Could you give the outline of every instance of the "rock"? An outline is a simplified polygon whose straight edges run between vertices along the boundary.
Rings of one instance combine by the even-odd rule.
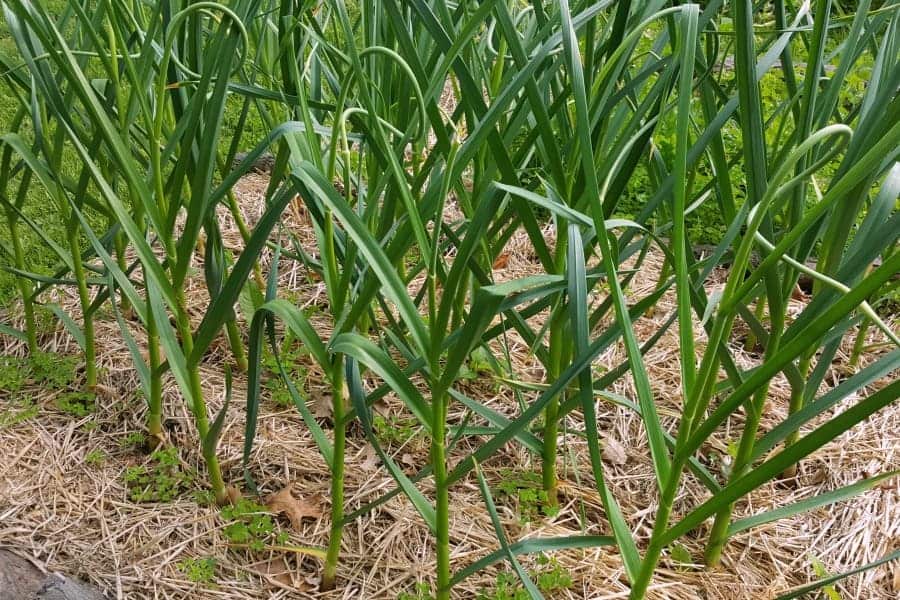
[[[106,596],[88,584],[56,574],[46,574],[30,562],[6,550],[0,550],[0,600],[106,600]]]
[[[40,590],[47,576],[28,561],[6,550],[0,550],[0,600],[15,600],[31,598]]]
[[[52,575],[48,577],[40,591],[35,596],[35,600],[107,600],[105,595],[98,590],[84,583],[71,579],[64,578],[57,575]]]

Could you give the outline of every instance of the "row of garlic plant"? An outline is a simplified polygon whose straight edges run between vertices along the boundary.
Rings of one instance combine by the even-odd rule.
[[[642,598],[666,546],[715,515],[706,560],[715,564],[728,537],[751,526],[849,497],[883,479],[878,477],[750,519],[732,521],[734,503],[898,396],[893,383],[801,437],[801,426],[826,414],[836,402],[898,367],[892,352],[827,394],[815,396],[842,337],[864,315],[891,333],[865,303],[896,274],[897,121],[897,13],[864,4],[852,20],[830,22],[830,2],[817,3],[815,15],[775,3],[776,30],[758,53],[751,2],[666,7],[666,2],[508,5],[494,0],[477,5],[365,0],[351,7],[342,1],[157,4],[99,2],[91,13],[74,1],[60,18],[25,0],[9,0],[4,10],[25,64],[7,64],[6,78],[23,106],[3,143],[4,207],[11,232],[41,226],[24,218],[23,203],[35,178],[65,215],[68,249],[52,244],[63,266],[58,277],[31,286],[21,250],[11,249],[27,316],[40,288],[76,282],[82,306],[81,336],[88,366],[94,361],[90,319],[106,298],[136,316],[145,329],[149,361],[128,336],[148,402],[148,430],[161,434],[161,377],[170,370],[193,414],[216,498],[226,498],[215,450],[225,411],[210,422],[199,378],[199,362],[223,327],[239,368],[244,355],[233,309],[241,292],[255,298],[249,326],[249,387],[245,461],[253,448],[263,343],[274,341],[276,319],[306,345],[332,387],[334,430],[330,440],[293,385],[290,389],[332,475],[332,532],[321,585],[335,585],[343,524],[402,492],[435,534],[438,598],[477,568],[506,559],[527,579],[499,528],[502,550],[469,567],[450,572],[449,489],[509,443],[522,443],[540,458],[549,503],[557,502],[558,424],[580,411],[596,484],[612,536],[578,536],[533,541],[519,550],[608,545],[618,547],[634,598]],[[659,497],[652,537],[639,544],[609,487],[601,463],[596,401],[622,375],[633,380],[638,402],[616,401],[643,419]],[[456,390],[458,374],[474,348],[502,338],[508,328],[519,332],[546,370],[546,387],[512,420]],[[296,243],[280,253],[316,272],[325,283],[333,328],[324,338],[297,306],[277,297],[277,259],[264,292],[256,263],[295,192],[310,210],[319,248],[311,257]],[[431,464],[414,478],[404,475],[373,433],[369,406],[389,391],[395,392],[431,439]],[[357,511],[344,512],[344,466],[347,425],[358,418],[398,488]],[[683,409],[676,422],[662,423],[642,356],[676,322],[681,350]],[[277,152],[265,214],[252,232],[244,227],[230,188],[270,148]],[[525,230],[545,274],[497,285],[490,269],[515,231]],[[703,202],[717,202],[728,230],[710,259],[696,262],[684,216]],[[725,482],[705,468],[701,447],[743,408],[746,412],[735,465]],[[758,438],[768,382],[780,372],[792,383],[791,414],[782,424]],[[653,244],[667,259],[658,289],[634,303],[623,291]],[[766,351],[759,367],[741,371],[728,345],[736,318],[744,319]],[[627,185],[640,167],[651,173],[650,201],[632,221],[611,219]],[[199,325],[191,323],[184,294],[191,263],[200,247],[210,304]],[[843,78],[876,47],[872,84],[853,110],[838,107]],[[678,312],[641,345],[631,324],[674,286]],[[788,325],[787,299],[813,251],[821,258],[812,302]],[[687,471],[709,489],[710,499],[673,524],[669,513]],[[219,204],[230,210],[242,228],[246,247],[235,262],[224,249],[215,212]],[[788,97],[767,115],[756,83],[780,59]],[[622,342],[628,359],[595,381],[591,365],[603,349]],[[708,296],[703,283],[727,254],[732,267],[724,292]],[[848,32],[829,58],[837,73],[820,85],[829,31]],[[667,155],[654,142],[659,122],[675,121],[676,147]],[[744,156],[727,156],[722,131],[732,121],[740,127]],[[488,428],[447,421],[450,402],[460,402]],[[244,139],[242,126],[252,113],[273,130],[265,140]],[[717,76],[723,38],[734,45],[735,78]],[[790,57],[801,37],[809,42],[807,67],[799,83]],[[448,454],[464,435],[479,446],[451,469]],[[230,98],[241,106],[238,129],[225,133],[221,123]],[[76,180],[61,173],[61,155],[75,151],[83,169]],[[697,363],[694,320],[702,320],[708,339]],[[98,235],[85,212],[116,225]],[[464,219],[446,223],[445,207],[456,202]],[[436,491],[431,500],[415,484],[430,475]],[[715,31],[724,14],[734,19],[731,36]],[[384,383],[374,391],[362,388],[363,372]],[[547,310],[546,326],[536,330],[527,319]],[[448,81],[457,101],[450,107],[440,101]],[[235,169],[232,159],[243,147],[256,147]],[[822,166],[837,163],[832,177],[816,180]],[[741,179],[748,181],[746,201],[735,201]],[[548,221],[556,233],[555,244],[543,240]],[[15,134],[26,120],[36,136]],[[36,346],[33,319],[24,336]],[[763,262],[746,274],[754,252]],[[880,253],[882,265],[862,276]],[[877,107],[888,107],[888,128]],[[85,254],[78,233],[91,242]],[[764,135],[777,122],[778,136]]]

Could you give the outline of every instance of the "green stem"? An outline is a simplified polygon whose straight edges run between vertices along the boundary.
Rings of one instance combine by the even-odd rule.
[[[733,468],[729,478],[729,484],[744,475],[750,467],[758,430],[770,386],[766,383],[756,393],[751,401]],[[769,360],[779,349],[785,318],[786,305],[778,295],[780,291],[776,279],[767,274],[766,278],[770,293],[768,297],[770,312],[771,328],[764,360]],[[709,538],[705,555],[706,564],[713,567],[719,563],[724,546],[728,539],[728,531],[734,506],[733,502],[717,513]],[[802,399],[803,390],[800,386],[799,393]]]
[[[436,500],[436,546],[437,600],[450,600],[450,557],[449,534],[449,487],[447,483],[447,473],[445,439],[446,433],[446,404],[443,391],[435,390],[437,394],[433,399],[433,412],[431,459],[434,473]],[[437,369],[432,373],[439,373]]]
[[[235,319],[232,319],[226,322],[226,329],[232,354],[237,368],[240,372],[246,372],[248,368],[247,358],[239,328]]]
[[[77,223],[74,219],[69,222],[67,229],[67,238],[73,265],[73,275],[76,280],[83,320],[83,331],[85,343],[84,350],[86,387],[89,391],[95,389],[97,382],[96,354],[93,317],[90,311],[91,300],[81,256],[81,252],[77,232]]]
[[[146,307],[147,315],[147,326],[146,324],[150,377],[150,386],[148,402],[148,446],[153,449],[160,445],[164,440],[162,429],[162,381],[159,369],[161,362],[158,331],[154,318],[151,303],[148,302]]]
[[[758,321],[762,322],[765,314],[765,299],[761,296],[757,301],[754,311],[754,315]],[[757,340],[754,330],[751,328],[747,336],[744,346],[745,351],[752,352],[756,346]]]
[[[768,386],[763,386],[752,400],[752,407],[746,421],[732,472],[729,478],[729,483],[742,476],[746,473],[755,443],[755,439],[768,391]],[[722,552],[728,537],[728,531],[734,506],[733,502],[717,513],[710,533],[705,555],[705,561],[708,566],[716,566],[720,561]]]
[[[680,484],[680,476],[686,461],[677,459],[673,461],[671,473],[661,493],[659,507],[654,523],[650,541],[644,558],[641,562],[641,567],[632,585],[629,600],[643,600],[660,558],[663,547],[660,540],[667,529],[672,507]]]
[[[849,363],[850,368],[855,368],[859,365],[859,360],[865,346],[865,343],[868,330],[872,322],[865,318],[860,325],[854,343]]]
[[[127,241],[125,236],[121,230],[115,237],[116,259],[120,269],[126,273],[128,268],[126,255],[127,245]],[[125,294],[120,295],[119,303],[120,309],[123,314],[129,314],[131,310],[130,302]]]
[[[337,359],[332,378],[333,417],[335,425],[333,453],[333,462],[331,466],[331,517],[332,521],[329,544],[326,557],[322,580],[320,586],[321,591],[327,591],[334,588],[337,565],[340,553],[344,518],[343,508],[344,490],[344,466],[346,433],[345,404],[346,392],[343,376],[343,363],[342,359]]]
[[[542,467],[542,477],[543,489],[547,496],[547,503],[549,507],[558,507],[558,476],[556,467],[558,452],[558,434],[560,397],[556,396],[549,401],[545,409],[544,418]],[[565,310],[558,310],[551,324],[551,328],[549,344],[549,362],[547,366],[547,380],[552,382],[558,378],[561,370],[566,318]]]
[[[811,365],[812,355],[807,353],[799,362],[798,371],[800,375],[801,385],[795,385],[792,381],[788,417],[801,410],[805,403],[804,399],[807,391],[805,383],[807,374]],[[785,446],[786,448],[795,443],[799,439],[800,433],[798,429],[789,434],[785,440]],[[785,478],[792,478],[796,476],[798,464],[794,464],[787,468],[782,475]]]
[[[16,280],[20,295],[22,299],[28,350],[30,355],[35,355],[38,351],[37,330],[34,315],[34,307],[32,297],[32,285],[24,278],[17,276]],[[16,231],[16,218],[10,209],[7,213],[7,220],[9,228],[16,268],[24,272],[26,266],[21,241]]]
[[[206,441],[209,434],[209,425],[206,404],[203,395],[203,391],[200,377],[199,364],[188,364],[190,393],[193,399],[192,411],[203,451],[203,455],[211,485],[219,505],[224,505],[227,501],[227,496],[216,453],[215,445],[207,446]],[[183,288],[179,287],[176,291],[176,300],[178,307],[176,318],[177,327],[182,340],[183,351],[185,356],[190,356],[193,350],[193,338],[187,310],[187,306]]]

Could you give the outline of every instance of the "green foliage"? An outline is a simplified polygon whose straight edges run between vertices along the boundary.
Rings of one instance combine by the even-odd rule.
[[[60,390],[69,387],[76,379],[77,358],[50,352],[37,352],[26,359],[22,359],[12,356],[0,356],[0,389],[10,393],[19,391],[28,385],[37,385],[50,390]]]
[[[669,555],[674,562],[680,567],[687,565],[693,564],[694,562],[690,552],[687,547],[680,543],[676,543],[669,547]]]
[[[12,400],[3,402],[3,407],[0,411],[0,429],[12,426],[25,421],[34,417],[39,413],[39,406],[35,403],[31,397],[21,396]]]
[[[99,449],[94,449],[86,454],[84,460],[85,464],[92,466],[99,466],[103,464],[106,460],[107,456],[103,450]]]
[[[149,464],[129,467],[125,470],[124,480],[128,489],[129,498],[134,502],[168,502],[174,499],[193,486],[196,476],[192,469],[183,466],[176,447],[154,451],[149,458]]]
[[[58,409],[66,413],[75,417],[82,418],[92,414],[96,409],[96,397],[94,393],[90,392],[63,392],[56,398],[55,403]]]
[[[539,567],[528,573],[542,594],[549,595],[569,589],[573,586],[573,580],[570,572],[561,565],[555,557],[549,557],[543,554],[539,554],[536,560]],[[494,588],[478,591],[477,600],[530,600],[531,596],[521,583],[515,573],[508,571],[498,573]]]
[[[27,363],[24,361],[13,356],[0,356],[0,389],[11,394],[20,390],[27,383],[28,379]]]
[[[414,588],[413,592],[402,592],[397,596],[397,600],[434,600],[434,597],[431,591],[431,586],[425,582],[417,582]]]
[[[179,571],[185,574],[190,581],[199,584],[208,585],[214,583],[216,568],[218,563],[216,558],[212,557],[204,558],[189,558],[181,560],[176,565]]]
[[[818,558],[813,555],[810,555],[810,560],[817,578],[820,579],[825,579],[831,576],[823,563]],[[842,600],[842,597],[833,585],[829,585],[822,586],[822,591],[823,591],[828,600]]]
[[[504,571],[498,574],[493,589],[481,590],[476,597],[479,600],[530,600],[530,596],[521,584],[514,573]]]
[[[215,493],[211,490],[203,489],[199,489],[193,491],[193,500],[199,505],[209,507],[214,506],[216,502]]]
[[[220,512],[221,516],[227,523],[222,531],[226,538],[233,544],[248,548],[254,551],[263,551],[267,545],[276,544],[282,544],[287,540],[288,534],[281,530],[265,507],[250,500],[242,498],[232,505],[223,507]]]
[[[309,373],[301,360],[309,354],[301,344],[290,336],[287,336],[282,344],[278,356],[285,371],[299,390],[303,390]],[[263,354],[262,365],[268,374],[263,386],[268,390],[270,399],[278,406],[286,408],[294,406],[293,398],[280,373],[278,362],[274,353],[267,349]]]
[[[558,513],[559,507],[549,504],[547,492],[542,487],[541,474],[534,472],[504,468],[499,471],[500,480],[496,487],[499,499],[505,499],[515,504],[520,519],[523,523],[541,520],[541,515],[552,516]]]
[[[538,568],[532,575],[539,589],[543,592],[548,594],[573,587],[573,580],[570,572],[561,565],[555,557],[540,554],[537,558]]]
[[[458,378],[465,380],[477,380],[486,376],[503,374],[497,362],[484,347],[479,346],[472,351],[466,364],[461,367]]]
[[[390,413],[386,416],[377,413],[373,415],[372,422],[374,432],[381,443],[385,445],[404,445],[415,436],[418,429],[419,428],[415,420],[409,417]]]
[[[133,431],[124,436],[119,442],[120,447],[127,449],[140,449],[145,447],[147,443],[146,435],[142,432],[138,431]]]
[[[35,382],[51,389],[62,389],[71,385],[76,377],[76,369],[78,361],[77,357],[61,355],[56,353],[39,352],[31,356],[29,363],[30,374]]]
[[[897,366],[889,353],[833,395],[819,394],[839,345],[860,312],[894,339],[893,333],[869,308],[897,271],[895,212],[900,185],[896,41],[900,15],[861,0],[854,15],[826,3],[758,3],[742,0],[694,3],[512,3],[286,2],[172,3],[164,18],[137,2],[85,13],[81,4],[4,0],[6,18],[19,24],[0,40],[7,89],[0,111],[9,132],[0,144],[3,272],[59,272],[49,291],[77,289],[80,306],[65,323],[84,350],[85,389],[96,384],[92,320],[110,318],[109,305],[92,310],[112,279],[144,333],[148,354],[129,344],[147,398],[150,435],[161,436],[162,372],[170,372],[191,412],[217,501],[226,496],[216,451],[225,416],[206,407],[199,366],[224,328],[238,369],[244,352],[235,304],[250,326],[245,465],[249,470],[262,384],[282,407],[292,403],[273,357],[259,354],[271,331],[286,331],[279,348],[288,379],[304,386],[309,362],[330,388],[334,428],[327,433],[303,402],[298,408],[331,472],[332,529],[322,582],[333,586],[343,524],[346,433],[353,420],[373,445],[406,443],[420,430],[431,445],[427,488],[383,454],[383,465],[435,535],[436,598],[450,596],[450,488],[511,444],[521,443],[540,458],[542,475],[504,471],[497,493],[527,522],[552,513],[557,499],[558,430],[563,422],[580,419],[590,459],[590,481],[603,504],[604,522],[590,524],[614,534],[589,543],[616,544],[635,600],[643,597],[664,552],[683,563],[678,541],[714,516],[705,561],[715,565],[732,531],[734,504],[892,401],[900,384],[870,385]],[[634,390],[615,404],[640,418],[653,466],[652,494],[658,499],[649,537],[632,530],[635,515],[624,515],[602,464],[596,396],[616,387]],[[71,388],[79,375],[75,359],[38,354],[31,281],[16,278],[32,359],[18,374],[0,364],[0,380],[16,393],[35,384],[52,390],[63,410],[85,417],[94,399]],[[516,407],[455,395],[459,380],[489,379],[498,388],[509,383],[483,346],[521,342],[545,377],[530,394],[514,388]],[[192,486],[195,476],[167,449],[125,472],[129,493],[136,501],[167,501]],[[253,149],[289,159],[276,164],[252,232],[230,192],[242,172],[231,167],[231,151]],[[670,327],[678,330],[682,411],[661,418],[645,358]],[[224,534],[234,544],[257,549],[286,538],[262,507],[250,503],[223,510]],[[275,290],[285,267],[316,284],[325,328],[311,322],[299,298]],[[782,375],[792,389],[788,419],[763,432],[767,387]],[[818,259],[814,295],[798,315],[787,311],[795,273],[810,256]],[[734,354],[735,323],[744,320],[760,331],[761,361],[749,368]],[[315,251],[291,238],[283,212],[299,203],[312,223]],[[497,266],[516,235],[532,253],[533,278]],[[710,488],[702,503],[672,512],[687,473]],[[632,324],[666,297],[675,297],[677,324]],[[628,285],[650,255],[668,262],[655,288]],[[734,250],[720,265],[694,262],[695,244],[730,245]],[[712,470],[708,441],[728,423],[727,466]],[[565,588],[572,578],[546,563],[534,574],[541,590]],[[201,276],[212,301],[202,315],[195,314],[184,293]],[[403,418],[372,415],[371,407],[390,392],[404,404]],[[484,597],[517,599],[524,590],[505,573]],[[216,214],[228,209],[244,240],[226,247]],[[598,374],[591,365],[623,347],[627,358]],[[715,267],[728,273],[715,298],[706,293]],[[458,427],[457,400],[479,426]],[[765,301],[767,317],[757,324],[750,308]],[[268,262],[275,237],[283,242],[279,261]],[[855,403],[836,415],[830,408],[853,396]],[[695,317],[704,313],[706,330],[699,337]],[[862,273],[881,254],[883,267]],[[3,274],[0,295],[13,288]],[[268,290],[260,263],[272,274]]]

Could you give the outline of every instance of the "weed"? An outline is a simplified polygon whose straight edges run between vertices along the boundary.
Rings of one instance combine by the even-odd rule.
[[[677,563],[677,568],[682,571],[685,567],[694,563],[693,557],[687,547],[680,543],[673,543],[669,549],[669,554],[673,562]]]
[[[63,389],[69,386],[76,378],[77,358],[54,353],[38,352],[30,357],[30,373],[35,382],[52,389]]]
[[[213,491],[206,489],[196,490],[193,493],[193,498],[196,503],[201,506],[211,506],[215,505],[215,495]]]
[[[469,380],[475,380],[488,375],[495,374],[500,375],[501,373],[497,362],[484,347],[477,347],[472,352],[467,364],[460,369],[459,378]]]
[[[527,471],[519,471],[512,469],[501,469],[500,474],[501,480],[497,487],[500,498],[506,498],[516,503],[520,519],[524,523],[538,520],[541,515],[552,516],[558,513],[558,508],[549,504],[547,493],[542,488],[542,481],[539,473]]]
[[[262,365],[269,374],[264,386],[269,392],[271,400],[279,407],[290,407],[294,405],[291,393],[281,376],[276,356],[267,349],[262,358]],[[296,386],[301,390],[304,386],[308,376],[307,370],[299,360],[308,352],[300,345],[295,343],[289,335],[284,341],[279,352],[279,358],[284,369]]]
[[[145,447],[147,441],[144,433],[139,431],[128,433],[119,443],[122,448],[130,448],[137,449]]]
[[[555,557],[540,554],[537,558],[537,562],[540,567],[532,575],[539,589],[546,594],[571,588],[573,584],[571,573],[561,565]]]
[[[538,568],[528,573],[539,590],[544,594],[550,594],[571,588],[573,584],[571,574],[554,558],[540,553],[537,557]],[[488,590],[481,590],[477,596],[477,600],[529,600],[531,596],[513,572],[503,571],[498,574],[494,587]]]
[[[96,399],[95,394],[88,392],[65,392],[58,397],[55,402],[58,409],[68,414],[78,418],[83,418],[93,413],[96,407]]]
[[[417,428],[415,419],[394,414],[383,416],[376,413],[373,417],[373,428],[376,435],[380,442],[385,445],[403,445],[415,436]]]
[[[182,560],[177,563],[178,570],[185,574],[191,582],[202,584],[211,584],[215,577],[215,572],[217,565],[217,561],[214,557],[201,558],[203,559],[194,558],[190,558]]]
[[[413,592],[402,592],[397,596],[397,600],[433,600],[434,596],[431,592],[431,586],[425,582],[418,582],[415,586]]]
[[[229,522],[223,530],[223,534],[231,543],[242,546],[246,546],[255,551],[262,551],[269,542],[284,543],[287,539],[287,532],[280,532],[270,513],[268,513],[266,507],[249,500],[241,499],[236,504],[222,508],[221,513],[222,518]]]
[[[9,393],[13,393],[19,391],[27,383],[28,375],[28,370],[23,368],[23,360],[10,356],[0,356],[0,390]]]
[[[20,423],[33,417],[38,414],[39,408],[30,397],[16,399],[10,403],[7,408],[0,412],[0,429]]]
[[[93,466],[99,466],[103,464],[106,459],[106,455],[104,451],[99,449],[96,449],[91,451],[86,454],[84,460],[85,464]]]
[[[155,451],[150,457],[151,465],[140,465],[127,468],[124,477],[126,483],[129,490],[129,498],[135,502],[167,502],[172,500],[192,485],[195,479],[195,475],[193,471],[182,466],[176,448]]]
[[[831,576],[824,564],[816,557],[810,554],[810,560],[817,578],[821,579],[825,579]],[[842,597],[833,585],[827,585],[822,588],[824,593],[828,600],[842,600]]]

